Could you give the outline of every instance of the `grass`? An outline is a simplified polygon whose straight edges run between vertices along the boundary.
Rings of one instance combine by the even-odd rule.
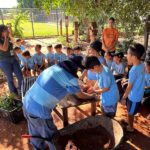
[[[37,36],[46,36],[57,35],[57,25],[55,24],[46,23],[42,23],[34,22],[33,27],[34,25],[34,35]],[[24,21],[21,25],[21,26],[23,29],[23,37],[32,37],[33,35],[32,30],[32,26],[31,22],[27,21]],[[72,34],[73,26],[70,22],[68,30],[69,35],[71,35]],[[12,20],[4,20],[4,24],[6,25],[8,23],[12,23]],[[63,25],[63,35],[67,34],[66,33],[66,29]],[[0,24],[2,24],[2,20],[1,19]],[[12,28],[13,30],[13,27]]]

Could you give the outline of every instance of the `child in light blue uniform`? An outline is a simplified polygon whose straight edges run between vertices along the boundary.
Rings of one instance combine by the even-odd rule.
[[[14,50],[17,56],[17,59],[19,62],[21,69],[25,66],[25,59],[22,55],[22,51],[21,51],[20,47],[15,47]]]
[[[41,52],[41,48],[42,46],[38,44],[35,46],[36,55],[35,53],[33,57],[34,58],[35,68],[35,72],[37,72],[38,76],[45,68],[45,64],[46,66],[45,61],[45,55]]]
[[[21,51],[24,51],[25,49],[25,48],[22,44],[21,39],[17,39],[16,42],[17,46],[20,47]]]
[[[62,44],[57,44],[55,47],[56,53],[54,55],[56,63],[57,64],[62,61],[66,60],[67,58],[66,53],[65,55],[62,51]]]
[[[67,57],[70,57],[73,52],[71,47],[67,47],[66,50],[67,48]]]
[[[84,59],[85,55],[83,52],[82,54],[82,47],[78,46],[77,46],[73,48],[74,53],[83,57]]]
[[[114,56],[113,60],[115,61],[113,61],[111,69],[114,75],[116,80],[119,79],[123,78],[123,77],[125,73],[125,66],[123,62],[122,63],[122,59],[124,56],[122,52],[117,52],[119,51],[116,52],[112,55]]]
[[[31,56],[29,51],[24,51],[23,54],[22,54],[25,59],[25,73],[23,73],[27,76],[25,77],[30,76],[31,76],[31,69],[32,71],[32,72],[35,76],[34,67],[35,67],[34,62],[34,58]]]
[[[97,57],[93,56],[88,56],[90,57],[86,57],[86,59],[84,63],[86,68],[87,69],[97,74],[97,82],[99,89],[97,90],[95,90],[96,87],[94,86],[90,92],[95,92],[93,93],[101,94],[101,109],[104,114],[109,117],[112,118],[115,116],[117,107],[117,101],[118,103],[120,96],[119,98],[119,93],[118,88],[115,81],[114,77],[112,73],[109,69],[109,68],[105,66],[100,63]]]
[[[48,67],[49,67],[55,64],[55,57],[53,52],[53,48],[52,45],[48,45],[47,47],[48,53],[46,54],[46,58],[48,63]]]
[[[130,71],[129,73],[129,77],[127,89],[126,90],[121,101],[123,105],[127,104],[128,116],[128,122],[127,131],[132,132],[134,131],[133,123],[134,121],[134,116],[137,112],[144,94],[145,80],[145,69],[144,65],[140,60],[144,53],[145,49],[141,44],[134,44],[129,47],[127,55],[128,64],[133,66]]]
[[[107,66],[110,70],[111,69],[113,61],[112,59],[112,55],[111,52],[105,52],[104,57],[106,61]]]

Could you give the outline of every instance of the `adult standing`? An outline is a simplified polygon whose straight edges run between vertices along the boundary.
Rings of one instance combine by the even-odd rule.
[[[41,73],[33,85],[27,92],[23,100],[23,106],[24,114],[27,120],[28,124],[29,134],[36,136],[40,136],[42,137],[51,139],[57,130],[53,122],[52,118],[51,113],[54,108],[59,101],[64,98],[67,93],[75,94],[77,96],[82,99],[90,99],[95,97],[94,93],[93,95],[82,92],[79,86],[78,81],[77,72],[79,68],[81,69],[85,69],[83,65],[82,66],[82,61],[83,57],[78,55],[72,54],[71,55],[68,59],[61,62],[48,68]],[[46,145],[44,144],[46,144],[44,140],[36,139],[31,139],[31,143],[35,150],[44,150]],[[55,150],[56,149],[53,143],[52,142],[48,142],[49,147],[51,150]]]
[[[9,36],[9,34],[8,27],[4,25],[0,25],[0,68],[5,74],[7,78],[9,89],[11,94],[12,93],[13,93],[18,97],[20,93],[18,93],[17,89],[14,84],[13,78],[13,74],[14,72],[18,80],[18,86],[21,91],[21,87],[22,79],[23,79],[22,74],[19,63],[16,58],[14,52],[13,48],[13,44],[10,39]]]
[[[103,30],[102,35],[102,48],[105,52],[108,51],[106,52],[110,52],[114,53],[116,49],[116,45],[118,40],[119,34],[118,30],[115,28],[114,27],[115,20],[112,16],[110,19],[109,17],[108,26],[108,27]]]

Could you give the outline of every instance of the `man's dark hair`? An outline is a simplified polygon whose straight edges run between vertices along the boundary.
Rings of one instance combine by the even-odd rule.
[[[131,45],[129,46],[130,52],[132,56],[136,56],[138,60],[139,59],[140,60],[143,55],[145,51],[145,50],[144,46],[138,43],[137,43],[133,45]]]
[[[35,46],[41,49],[42,46],[39,44],[38,44]]]
[[[109,20],[113,20],[111,21],[115,22],[115,19],[112,17],[110,17]]]
[[[88,56],[84,59],[83,64],[84,65],[86,69],[92,69],[95,68],[93,67],[97,65],[101,65],[101,64],[99,60],[96,56]]]
[[[55,49],[62,48],[62,44],[56,44],[58,45],[55,45],[54,49],[55,47]]]
[[[77,46],[72,49],[74,50],[82,50],[82,48],[83,47]]]
[[[17,42],[21,42],[21,39],[20,38],[15,41]]]
[[[2,38],[2,33],[7,30],[8,30],[8,27],[4,25],[0,25],[0,38]]]
[[[65,48],[68,50],[72,50],[72,48],[70,47]]]
[[[29,51],[27,51],[29,50],[25,51],[21,54],[24,56],[31,56]]]
[[[14,51],[21,50],[21,48],[20,47],[16,47],[15,46]]]
[[[52,44],[51,44],[46,47],[48,48],[52,48]]]

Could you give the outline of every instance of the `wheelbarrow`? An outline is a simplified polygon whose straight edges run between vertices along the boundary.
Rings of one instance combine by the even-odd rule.
[[[106,129],[109,134],[111,135],[113,142],[113,146],[110,148],[108,149],[114,149],[118,146],[121,141],[121,140],[123,137],[123,130],[120,124],[116,121],[105,116],[101,115],[96,115],[98,116],[93,116],[82,120],[75,123],[71,125],[69,125],[60,130],[54,135],[52,139],[47,139],[40,137],[30,136],[23,135],[23,137],[32,138],[37,138],[49,141],[53,141],[54,145],[55,143],[56,150],[64,150],[65,148],[60,141],[62,141],[63,137],[68,136],[72,137],[70,136],[72,135],[78,131],[83,129],[86,132],[87,129],[92,128],[96,128],[100,126]],[[101,148],[97,148],[99,149],[94,149],[97,150],[101,150]],[[82,150],[81,148],[80,150]],[[80,140],[80,137],[79,138]]]

